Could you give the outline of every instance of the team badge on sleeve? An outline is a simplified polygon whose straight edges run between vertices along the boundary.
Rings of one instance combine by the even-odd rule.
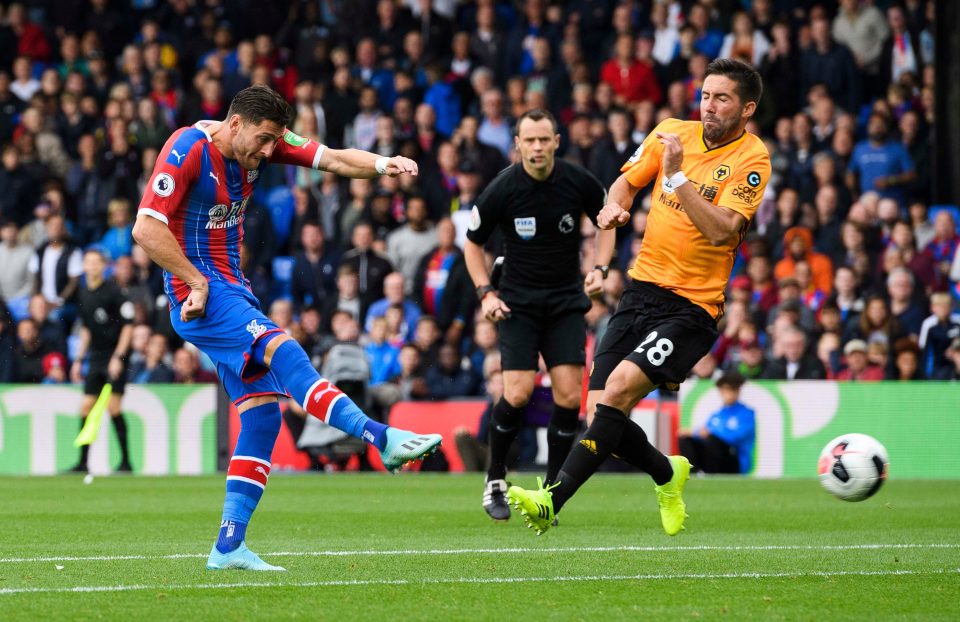
[[[309,139],[298,135],[287,129],[283,136],[283,140],[290,145],[294,147],[301,147],[308,142]]]
[[[481,224],[481,218],[479,210],[477,206],[475,206],[471,209],[471,213],[470,220],[468,226],[469,230],[474,231],[478,230]]]
[[[633,164],[637,162],[641,158],[643,151],[643,145],[641,144],[634,152],[628,160],[628,164]]]
[[[155,177],[152,185],[152,189],[154,193],[161,197],[169,197],[174,192],[175,186],[174,178],[169,173],[162,172]]]

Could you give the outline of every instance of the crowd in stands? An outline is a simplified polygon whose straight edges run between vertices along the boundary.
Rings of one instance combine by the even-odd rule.
[[[0,382],[61,382],[68,379],[76,327],[75,293],[82,277],[81,250],[95,244],[111,258],[111,273],[136,308],[130,382],[207,382],[216,376],[171,329],[159,270],[130,237],[137,206],[159,150],[173,130],[201,119],[223,119],[232,96],[249,84],[268,84],[288,98],[296,112],[290,129],[335,148],[353,147],[416,159],[421,175],[361,180],[275,165],[262,178],[244,216],[243,269],[269,317],[303,344],[318,366],[334,344],[355,344],[366,352],[373,400],[383,408],[400,399],[440,399],[484,394],[486,381],[496,374],[497,331],[480,317],[461,249],[477,194],[513,159],[512,120],[530,108],[549,108],[561,122],[561,157],[584,166],[608,186],[643,139],[663,118],[698,119],[699,92],[709,60],[730,56],[753,64],[764,76],[765,94],[748,130],[764,138],[774,172],[733,271],[720,340],[693,372],[703,378],[733,369],[747,378],[957,379],[960,369],[958,208],[935,205],[931,193],[931,137],[934,131],[933,0],[799,0],[515,0],[382,0],[263,2],[248,0],[38,0],[2,5],[0,21]],[[616,264],[588,315],[591,348],[601,337],[644,233],[650,196],[640,193],[631,223],[619,231]],[[582,266],[591,267],[593,225],[585,219]]]

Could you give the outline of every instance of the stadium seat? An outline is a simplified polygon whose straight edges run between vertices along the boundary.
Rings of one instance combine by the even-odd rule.
[[[265,206],[270,214],[276,236],[276,246],[281,249],[289,237],[295,209],[295,203],[292,191],[286,186],[277,186],[269,191],[264,200]]]
[[[278,256],[273,258],[272,265],[273,279],[271,289],[271,298],[275,300],[279,298],[290,298],[291,294],[291,289],[292,271],[294,264],[294,258],[289,256]]]
[[[80,340],[80,335],[71,335],[66,338],[67,346],[67,358],[71,361],[76,360],[76,357],[79,350]]]

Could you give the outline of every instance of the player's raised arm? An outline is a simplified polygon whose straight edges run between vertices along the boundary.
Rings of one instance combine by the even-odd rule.
[[[598,228],[606,230],[626,225],[630,219],[630,211],[637,193],[655,179],[660,169],[662,146],[651,132],[621,168],[621,173],[608,190],[606,203],[597,218]]]
[[[406,173],[416,176],[418,172],[418,165],[413,160],[401,156],[387,157],[359,149],[331,149],[309,138],[300,136],[289,130],[285,130],[268,158],[271,162],[289,164],[331,172],[341,176],[353,178],[372,178],[382,175],[396,176]]]
[[[693,184],[689,183],[681,170],[683,158],[683,147],[677,134],[657,132],[656,136],[664,146],[663,155],[663,176],[665,189],[668,188],[677,195],[684,210],[696,227],[713,246],[723,245],[743,228],[747,220],[742,214],[721,205],[715,205],[700,196]]]
[[[597,217],[597,225],[602,230],[610,230],[627,224],[630,219],[630,212],[634,199],[640,188],[633,185],[627,178],[627,174],[621,174],[613,183],[608,193],[607,201]]]
[[[345,149],[341,150],[325,149],[321,157],[318,168],[335,173],[340,176],[370,178],[382,175],[387,175],[393,177],[406,173],[418,176],[418,165],[413,160],[400,156],[386,157],[358,149]]]

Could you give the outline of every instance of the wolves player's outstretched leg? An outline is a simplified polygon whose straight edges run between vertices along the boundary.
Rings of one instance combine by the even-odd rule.
[[[559,469],[570,452],[578,432],[579,422],[579,405],[573,408],[565,407],[555,403],[547,430],[548,458],[548,463],[545,481],[548,485],[556,481]]]
[[[267,564],[245,546],[244,540],[247,526],[265,488],[271,467],[272,450],[281,426],[281,413],[277,401],[272,401],[245,409],[243,404],[239,404],[241,428],[228,470],[225,499],[219,536],[208,557],[207,570],[233,569],[283,571],[282,567]]]
[[[355,403],[335,386],[317,373],[301,346],[289,336],[283,334],[258,343],[255,349],[255,358],[273,371],[282,381],[294,398],[299,400],[306,411],[329,425],[368,442],[380,451],[384,466],[391,472],[399,470],[405,463],[417,460],[435,452],[442,441],[441,436],[436,434],[421,435],[382,424],[367,417]]]

